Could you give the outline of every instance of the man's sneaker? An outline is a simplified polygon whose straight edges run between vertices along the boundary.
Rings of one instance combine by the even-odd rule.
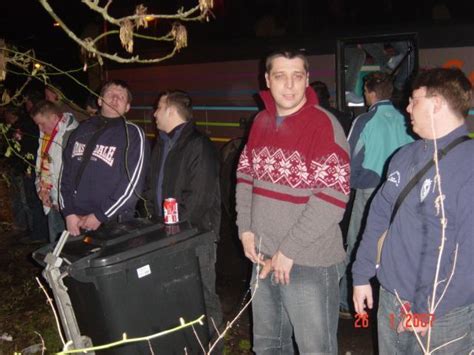
[[[340,309],[339,314],[339,318],[344,319],[351,319],[353,318],[352,314],[349,310],[341,308]]]
[[[345,98],[347,106],[354,107],[359,107],[364,106],[364,98],[355,94],[355,93],[350,91],[346,91],[345,94]]]

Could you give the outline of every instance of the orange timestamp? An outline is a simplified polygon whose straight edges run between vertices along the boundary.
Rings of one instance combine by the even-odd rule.
[[[404,328],[408,329],[412,327],[428,327],[426,326],[432,327],[434,322],[435,317],[434,314],[428,313],[408,313],[403,316],[401,321]],[[392,312],[389,316],[390,326],[392,329],[396,329],[399,321],[395,315]]]
[[[435,315],[430,313],[411,313],[411,306],[409,302],[405,302],[400,308],[400,312],[398,316],[393,313],[389,313],[389,321],[391,329],[397,329],[400,322],[402,322],[403,327],[407,329],[414,327],[432,327],[435,319]],[[355,313],[354,328],[369,328],[369,315],[366,313]]]
[[[354,328],[368,328],[369,326],[369,315],[366,313],[356,313],[355,315],[354,324]]]

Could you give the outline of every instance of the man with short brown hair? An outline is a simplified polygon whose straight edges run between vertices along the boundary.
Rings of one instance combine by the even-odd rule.
[[[71,137],[64,155],[64,167],[61,179],[61,208],[66,220],[68,231],[73,235],[80,235],[82,230],[95,230],[105,223],[117,223],[134,218],[136,203],[142,191],[145,177],[145,164],[148,157],[148,147],[143,130],[136,125],[126,120],[124,115],[130,110],[131,94],[127,84],[120,80],[112,80],[104,84],[98,103],[100,107],[100,114],[85,121],[81,124]],[[89,156],[85,154],[88,150]]]
[[[337,354],[338,292],[338,277],[337,266],[344,258],[341,231],[338,224],[342,219],[349,192],[349,157],[345,135],[336,118],[318,105],[316,94],[309,85],[308,63],[304,55],[298,52],[283,51],[272,54],[267,61],[265,77],[268,90],[260,93],[266,107],[255,119],[246,145],[241,155],[237,171],[236,206],[239,235],[246,256],[254,263],[265,265],[259,276],[254,269],[251,288],[255,289],[257,278],[259,286],[252,303],[254,352],[258,354],[290,354],[294,353],[292,334],[301,354],[318,353]]]
[[[352,271],[354,283],[354,304],[356,312],[363,314],[375,304],[369,279],[376,276],[381,285],[377,317],[379,354],[424,354],[435,349],[437,354],[467,354],[472,351],[474,322],[474,173],[474,141],[469,138],[465,120],[471,104],[472,86],[467,77],[458,69],[435,68],[422,72],[415,81],[407,110],[410,114],[413,131],[423,138],[401,148],[391,159],[387,179],[375,196],[371,205],[367,223]],[[377,256],[379,238],[388,228],[381,253]],[[424,347],[429,350],[423,351],[412,331],[419,333]],[[434,158],[436,151],[437,165],[433,164],[424,172],[423,167]],[[406,186],[414,186],[404,195]],[[392,217],[394,208],[398,212]]]
[[[217,150],[209,138],[197,130],[192,120],[193,115],[191,97],[183,91],[174,90],[162,93],[158,100],[154,115],[156,125],[159,131],[151,157],[150,167],[147,179],[147,188],[145,194],[147,201],[148,210],[157,220],[163,220],[163,201],[167,198],[175,198],[178,205],[179,216],[181,221],[186,221],[203,230],[214,232],[214,237],[212,241],[195,249],[201,269],[201,275],[206,312],[210,336],[215,340],[217,335],[216,330],[222,323],[222,313],[219,300],[215,290],[216,276],[215,270],[216,254],[216,246],[220,230],[221,205],[219,179],[219,162]]]

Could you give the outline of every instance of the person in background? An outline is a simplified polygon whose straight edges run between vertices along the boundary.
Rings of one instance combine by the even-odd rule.
[[[97,101],[97,96],[93,94],[92,94],[87,97],[85,105],[86,106],[85,109],[86,111],[91,117],[97,115],[99,110],[99,107]]]
[[[346,112],[340,111],[330,105],[330,94],[327,86],[324,82],[320,81],[313,81],[310,85],[316,93],[318,97],[320,106],[327,110],[337,118],[343,129],[346,135],[347,136],[351,127],[352,121],[352,114]]]
[[[3,111],[3,123],[10,126],[6,135],[12,145],[17,142],[20,144],[20,157],[13,153],[7,154],[8,145],[2,139],[1,156],[8,156],[6,163],[8,170],[6,171],[10,184],[10,197],[13,219],[12,229],[16,231],[27,231],[29,225],[28,220],[29,208],[26,200],[24,184],[24,175],[27,173],[29,165],[25,161],[28,148],[27,146],[31,137],[24,137],[24,123],[21,118],[26,118],[22,114],[21,108],[14,106],[10,104],[5,107]],[[30,164],[30,170],[32,168]]]
[[[42,204],[37,194],[35,185],[36,177],[35,160],[36,162],[38,147],[39,129],[31,117],[30,113],[35,104],[44,98],[42,92],[38,91],[33,88],[27,88],[24,92],[24,111],[22,111],[19,120],[20,133],[21,154],[24,156],[31,156],[30,163],[24,165],[23,181],[25,208],[27,216],[27,223],[30,234],[20,239],[20,242],[25,244],[34,243],[46,243],[49,239],[48,220],[44,214]]]
[[[248,140],[241,155],[237,169],[236,206],[239,235],[246,257],[256,264],[264,266],[259,275],[254,267],[251,284],[254,291],[258,277],[258,288],[252,303],[253,325],[253,349],[256,354],[294,354],[293,335],[300,354],[337,354],[337,338],[339,286],[338,265],[345,259],[340,224],[349,196],[349,158],[347,141],[342,128],[334,116],[319,106],[317,96],[309,84],[309,65],[306,57],[300,52],[280,51],[267,56],[265,77],[268,90],[260,93],[266,108],[258,114],[252,126]]]
[[[34,121],[38,125],[40,132],[39,145],[36,162],[36,179],[35,183],[38,195],[43,205],[44,213],[48,216],[49,240],[51,243],[55,242],[59,234],[65,230],[65,223],[59,209],[59,179],[62,167],[62,159],[63,151],[66,146],[69,137],[72,132],[79,124],[71,113],[62,113],[59,108],[54,103],[44,100],[37,103],[33,108],[30,114]]]
[[[376,275],[380,285],[377,321],[379,354],[425,354],[413,333],[418,333],[424,346],[438,354],[467,354],[472,351],[474,336],[474,174],[474,141],[468,138],[468,132],[465,121],[472,103],[472,85],[464,73],[458,69],[435,68],[421,72],[412,85],[413,89],[407,109],[410,115],[413,131],[422,138],[401,148],[392,158],[388,170],[388,178],[376,194],[371,205],[367,223],[352,271],[354,284],[353,299],[356,312],[362,315],[375,306],[370,280]],[[412,189],[401,202],[392,223],[391,218],[395,204],[401,193],[410,182],[434,156],[436,150],[447,148],[450,144],[453,148],[442,156],[438,154],[438,169],[433,165],[415,182]],[[377,246],[380,236],[388,229],[381,251],[381,259],[377,259]]]
[[[389,74],[381,72],[371,72],[364,79],[364,96],[369,107],[368,112],[362,114],[355,119],[348,138],[351,151],[351,188],[355,190],[355,197],[351,213],[346,243],[346,269],[340,285],[340,316],[347,319],[352,316],[350,311],[352,283],[350,269],[355,257],[355,250],[359,240],[359,235],[363,232],[365,218],[370,204],[370,200],[376,188],[381,184],[387,162],[398,148],[413,141],[413,137],[409,134],[405,117],[395,108],[390,99],[393,92],[393,79]]]
[[[45,99],[56,104],[60,109],[62,113],[71,113],[75,117],[77,121],[81,122],[89,118],[89,117],[83,109],[78,106],[73,102],[65,97],[60,86],[57,83],[45,85],[44,92]]]

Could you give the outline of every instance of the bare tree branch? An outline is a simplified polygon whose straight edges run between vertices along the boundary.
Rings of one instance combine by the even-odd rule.
[[[142,5],[138,5],[135,10],[135,14],[119,18],[115,18],[109,14],[109,8],[112,3],[111,0],[104,6],[100,6],[98,0],[83,0],[81,1],[93,11],[101,15],[108,25],[119,27],[119,30],[110,30],[100,34],[95,38],[90,38],[82,39],[73,32],[55,12],[51,6],[48,0],[38,0],[41,4],[50,15],[66,33],[73,40],[90,56],[97,59],[101,65],[104,58],[120,63],[141,63],[145,64],[158,63],[172,57],[182,48],[187,47],[187,33],[185,27],[177,22],[173,23],[169,32],[163,36],[152,36],[135,33],[142,27],[147,29],[148,21],[158,19],[172,21],[182,21],[184,22],[208,20],[213,6],[213,0],[199,0],[199,4],[188,10],[180,9],[174,14],[147,14],[147,8]],[[127,58],[116,53],[112,54],[98,49],[97,45],[99,41],[109,36],[118,34],[123,47],[128,53],[133,53],[134,45],[134,37],[154,41],[174,42],[174,48],[167,54],[160,57],[148,59],[143,59],[138,55],[132,56]]]

